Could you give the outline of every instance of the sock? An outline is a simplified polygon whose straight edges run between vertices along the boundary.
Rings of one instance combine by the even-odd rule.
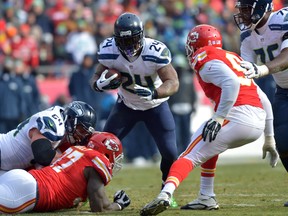
[[[189,174],[193,169],[193,165],[191,161],[189,159],[183,158],[179,158],[173,163],[171,167],[164,187],[162,190],[162,191],[170,193],[171,195],[173,194],[175,190],[180,184]]]
[[[216,168],[216,164],[218,159],[218,155],[215,156],[207,161],[203,164],[201,166],[200,190],[200,194],[201,194],[209,196],[215,196],[214,189],[214,181]]]

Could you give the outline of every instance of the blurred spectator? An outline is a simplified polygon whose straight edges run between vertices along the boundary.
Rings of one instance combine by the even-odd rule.
[[[31,25],[36,25],[40,27],[44,35],[47,34],[52,35],[54,32],[54,26],[52,21],[49,16],[45,13],[45,5],[43,0],[34,0],[28,13],[28,18],[27,23],[29,23]],[[34,20],[31,20],[32,19]]]
[[[56,99],[52,105],[53,106],[59,106],[64,107],[69,103],[71,102],[70,98],[63,94],[60,94]]]
[[[0,19],[0,64],[2,64],[5,58],[5,56],[10,54],[12,50],[11,51],[11,46],[10,39],[7,33],[7,32],[9,29],[8,25],[7,27],[6,24],[6,23],[4,19]]]
[[[86,54],[84,57],[82,64],[80,64],[78,70],[76,71],[71,75],[68,88],[69,88],[69,92],[72,99],[73,100],[79,100],[88,103],[93,107],[96,112],[97,116],[97,129],[102,131],[102,127],[100,125],[102,120],[107,118],[106,113],[107,112],[104,108],[109,109],[108,114],[109,114],[111,108],[115,101],[115,100],[112,101],[112,105],[107,104],[103,107],[104,101],[103,101],[105,97],[109,97],[109,93],[102,94],[94,91],[92,89],[89,85],[89,81],[92,76],[95,72],[94,61],[94,57],[95,56]]]
[[[77,31],[69,33],[67,37],[67,40],[65,48],[66,48],[66,52],[70,54],[72,59],[75,64],[79,65],[82,63],[83,59],[86,54],[92,55],[96,55],[97,51],[97,45],[95,40],[92,34],[88,31],[88,27],[89,27],[86,21],[82,19],[81,19],[77,21]]]
[[[46,10],[46,14],[49,16],[53,23],[54,27],[55,28],[56,28],[58,24],[62,22],[67,20],[69,16],[70,12],[70,9],[66,6],[65,1],[66,0],[56,0],[52,1],[49,1],[49,3],[53,3],[51,4],[53,5]]]
[[[0,96],[1,100],[0,107],[0,133],[6,133],[11,130],[17,127],[18,123],[22,120],[24,115],[26,106],[24,98],[23,89],[22,83],[20,78],[16,76],[13,70],[14,64],[13,60],[10,58],[6,58],[5,60],[3,69],[0,73]]]
[[[96,33],[96,40],[98,44],[99,42],[104,40],[104,39],[113,35],[114,27],[114,23],[118,17],[123,11],[123,6],[116,0],[105,0],[107,1],[102,1],[95,13]]]
[[[239,31],[234,22],[234,20],[230,19],[229,19],[224,26],[224,31],[222,31],[223,49],[225,49],[239,54],[240,52],[240,42],[239,44],[240,38],[240,34],[236,34],[235,32]]]
[[[54,58],[54,64],[57,65],[61,65],[68,62],[66,62],[68,59],[68,53],[66,52],[65,45],[67,41],[67,36],[68,30],[66,25],[64,24],[66,23],[62,23],[58,25],[55,30],[54,38],[52,46],[52,51]]]
[[[38,43],[34,36],[33,37],[30,33],[31,29],[29,25],[27,24],[21,24],[19,27],[19,35],[15,35],[12,40],[12,55],[13,57],[18,59],[22,59],[27,66],[31,67],[31,70],[34,70],[39,64],[39,50]]]
[[[52,65],[53,63],[54,58],[53,53],[52,39],[49,34],[44,34],[40,42],[39,43],[39,64],[42,65]]]
[[[138,166],[143,166],[147,164],[147,162],[159,162],[161,157],[157,148],[157,146],[153,138],[150,134],[145,125],[143,122],[138,122],[133,128],[130,132],[122,141],[125,158],[126,162]],[[141,139],[138,138],[141,137]]]
[[[22,89],[19,91],[23,91],[23,95],[25,103],[25,111],[22,118],[25,119],[40,111],[41,103],[41,98],[39,90],[34,76],[30,73],[29,69],[21,59],[15,59],[14,61],[14,65],[13,70],[18,78],[20,78],[20,79],[22,83]]]
[[[137,0],[122,0],[123,11],[133,13],[139,15],[139,11],[137,7]]]

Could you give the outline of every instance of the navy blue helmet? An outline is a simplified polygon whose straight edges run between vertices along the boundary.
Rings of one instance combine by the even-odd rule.
[[[140,50],[142,49],[143,45],[143,39],[144,35],[143,30],[143,26],[142,22],[138,16],[134,14],[130,13],[123,13],[123,14],[119,16],[114,25],[114,37],[116,44],[116,45],[121,52],[128,56],[133,56],[137,55]]]
[[[241,31],[249,29],[252,27],[255,28],[255,27],[262,19],[268,11],[272,11],[273,9],[273,5],[272,0],[237,0],[236,3],[235,8],[239,9],[239,13],[234,15],[234,20],[236,24]]]
[[[95,129],[94,128],[96,124],[96,114],[93,108],[88,104],[84,102],[80,101],[73,101],[66,107],[63,114],[64,116],[65,129],[66,131],[68,141],[73,145],[85,145],[88,140],[91,136]]]

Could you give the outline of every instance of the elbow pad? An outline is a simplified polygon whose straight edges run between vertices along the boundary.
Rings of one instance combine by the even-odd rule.
[[[47,139],[41,138],[43,139],[34,140],[36,141],[32,142],[31,146],[34,157],[34,161],[39,164],[43,166],[49,166],[54,157],[56,153],[56,152],[52,147],[52,146],[51,142]]]

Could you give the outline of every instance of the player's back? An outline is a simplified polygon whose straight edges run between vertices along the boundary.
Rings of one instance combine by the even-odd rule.
[[[259,96],[257,92],[257,87],[253,81],[245,78],[243,71],[244,70],[239,64],[242,60],[240,56],[235,53],[227,51],[223,49],[216,48],[212,46],[206,46],[199,49],[193,56],[191,60],[192,66],[196,73],[198,80],[206,95],[209,98],[215,102],[215,108],[216,110],[220,100],[222,89],[211,82],[202,81],[203,80],[199,73],[202,73],[211,74],[212,78],[208,78],[211,79],[220,80],[224,80],[230,76],[237,76],[239,80],[240,84],[240,88],[238,96],[234,106],[247,105],[255,106],[262,108],[262,105]],[[227,65],[222,68],[221,64]],[[207,67],[202,71],[205,65]],[[233,89],[230,90],[233,91]]]
[[[46,167],[39,170],[34,170],[28,171],[34,176],[37,181],[39,195],[37,204],[34,210],[37,211],[49,211],[72,207],[80,201],[85,201],[87,198],[87,181],[84,175],[84,169],[87,167],[93,167],[102,179],[105,186],[112,180],[112,171],[110,162],[104,155],[92,149],[87,148],[83,146],[73,146],[65,151],[61,158],[49,167]]]
[[[34,159],[31,147],[31,140],[29,136],[29,131],[33,128],[37,128],[40,132],[44,136],[51,141],[59,141],[63,136],[65,132],[64,122],[62,115],[63,108],[59,106],[56,106],[37,113],[33,115],[19,124],[16,129],[10,131],[6,134],[0,134],[1,163],[1,170],[8,170],[16,168],[22,168],[24,169],[31,166],[31,160]]]

